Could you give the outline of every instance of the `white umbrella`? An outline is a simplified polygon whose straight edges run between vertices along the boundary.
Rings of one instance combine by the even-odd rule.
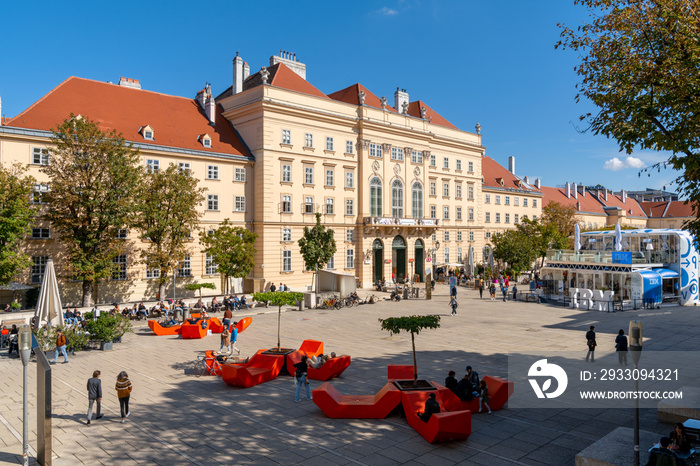
[[[488,262],[489,266],[493,271],[494,267],[493,246],[488,246],[489,248],[489,255]]]
[[[575,242],[574,247],[575,251],[579,251],[581,248],[581,234],[580,227],[578,223],[576,223],[575,228]]]
[[[53,262],[50,258],[47,262],[45,271],[41,286],[35,313],[37,329],[47,325],[64,326],[63,312]]]
[[[622,237],[620,225],[619,220],[616,224],[615,229],[615,250],[617,251],[621,251],[622,249]]]
[[[469,248],[467,260],[467,274],[473,276],[474,274],[474,250],[472,246],[469,247]]]

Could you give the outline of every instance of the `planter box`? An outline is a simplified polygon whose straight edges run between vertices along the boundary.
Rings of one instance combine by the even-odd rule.
[[[100,344],[100,349],[103,351],[113,350],[113,342],[106,342],[102,341]]]
[[[121,337],[117,337],[112,340],[113,343],[121,343],[122,341],[122,337],[120,336]]]

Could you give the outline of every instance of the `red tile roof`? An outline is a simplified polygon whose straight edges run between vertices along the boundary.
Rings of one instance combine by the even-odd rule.
[[[365,91],[365,105],[379,109],[382,109],[381,103],[381,99],[362,85],[358,83],[356,83],[344,89],[340,90],[328,95],[328,97],[334,100],[340,101],[355,105],[359,105],[359,97],[358,95],[360,91]],[[386,108],[388,112],[398,113],[394,108],[387,103]]]
[[[319,90],[288,67],[283,63],[279,63],[267,69],[269,70],[273,68],[278,67],[275,73],[270,75],[270,84],[274,86],[283,88],[319,97],[328,98],[328,96]]]
[[[499,164],[493,159],[487,156],[482,156],[482,167],[483,187],[493,187],[514,189],[532,193],[538,193],[541,192],[531,185],[529,187],[517,177],[504,167]],[[502,185],[499,180],[504,180]]]
[[[669,217],[680,218],[695,217],[696,215],[693,208],[693,204],[689,202],[686,205],[685,201],[666,201],[662,202],[639,202],[649,217],[660,218],[671,218]]]
[[[70,77],[17,116],[7,122],[7,126],[41,130],[49,130],[59,124],[72,113],[95,120],[103,130],[110,131],[114,129],[129,141],[193,150],[199,150],[236,155],[250,156],[247,150],[229,122],[222,116],[220,106],[216,107],[215,126],[211,126],[205,112],[194,99],[174,96],[97,81],[74,77]],[[138,130],[145,125],[152,126],[155,140],[145,140]],[[209,133],[212,139],[212,148],[204,148],[198,138],[198,134]]]
[[[410,102],[408,108],[407,113],[412,116],[420,118],[421,116],[421,108],[426,107],[426,117],[430,122],[430,123],[455,129],[457,129],[455,126],[435,111],[424,102],[420,100],[416,101]]]
[[[585,196],[578,194],[578,198],[574,198],[573,189],[572,190],[570,198],[567,198],[566,193],[564,188],[549,187],[541,186],[541,190],[544,195],[543,204],[543,208],[551,202],[556,202],[563,205],[577,208],[577,202],[580,206],[576,211],[606,215],[602,208],[603,207],[603,203],[590,193]],[[612,196],[610,193],[609,198]]]

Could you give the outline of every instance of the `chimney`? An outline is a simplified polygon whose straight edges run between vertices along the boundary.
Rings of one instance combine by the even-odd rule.
[[[250,73],[250,68],[246,61],[245,63],[244,61],[243,68],[243,81],[244,81],[249,77]]]
[[[587,196],[586,195],[586,191],[587,191],[585,186],[582,185],[581,188],[581,192],[583,197]]]
[[[625,190],[624,190],[621,191],[621,197],[623,205],[625,202],[626,204],[627,194]]]
[[[604,199],[606,203],[608,200],[608,191],[606,187],[604,190]]]
[[[287,51],[280,50],[280,55],[274,55],[270,57],[270,67],[278,63],[283,63],[287,66],[293,71],[305,80],[306,80],[306,65],[298,61],[295,54]]]
[[[407,104],[409,103],[409,96],[405,88],[400,90],[397,86],[397,89],[394,95],[395,101],[395,109],[400,113],[404,113],[404,103]]]
[[[566,197],[570,199],[571,197],[571,187],[569,182],[566,182],[565,187],[565,191]]]
[[[573,183],[572,186],[573,195],[575,199],[578,199],[578,188],[577,183]]]
[[[523,179],[524,183],[529,184],[529,180],[528,176],[524,176]]]
[[[141,84],[140,86],[139,80],[130,78],[122,77],[121,76],[118,85],[137,89],[141,89]]]
[[[236,52],[236,56],[233,60],[233,74],[232,93],[235,94],[241,93],[243,89],[244,71],[244,65],[243,61],[238,52]]]
[[[581,206],[580,202],[577,202],[576,204],[576,208],[577,212],[580,212],[581,208]]]
[[[216,105],[215,101],[211,92],[211,88],[210,83],[207,83],[206,88],[205,112],[209,120],[210,125],[215,125],[215,115]]]
[[[513,156],[509,156],[508,161],[508,170],[513,174],[515,174],[515,157]]]
[[[541,182],[539,178],[536,178],[535,181],[535,186],[538,190],[541,189]]]

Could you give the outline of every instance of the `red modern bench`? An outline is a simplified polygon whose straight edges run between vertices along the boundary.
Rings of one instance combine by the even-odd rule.
[[[309,358],[312,356],[317,356],[323,353],[324,347],[324,343],[316,340],[304,340],[299,349],[287,355],[286,366],[287,371],[290,375],[294,375],[295,371],[294,364],[299,363],[303,355],[305,355]]]
[[[467,439],[471,433],[471,412],[467,410],[457,411],[451,412],[446,410],[441,395],[441,391],[401,391],[401,400],[405,413],[407,421],[414,429],[430,443],[441,442],[458,439]],[[440,405],[441,413],[433,414],[427,423],[420,419],[415,413],[424,411],[425,402],[431,392],[436,394],[436,399]]]
[[[309,379],[313,380],[326,381],[341,375],[349,366],[351,362],[351,356],[347,355],[342,355],[335,358],[330,359],[326,362],[318,369],[310,367],[308,369],[307,375]]]
[[[414,380],[414,365],[405,365],[389,364],[387,367],[388,381],[401,380]]]
[[[181,332],[182,338],[187,339],[201,339],[207,335],[207,328],[202,328],[200,321],[195,324],[185,321],[181,327]]]
[[[278,376],[283,364],[284,358],[271,355],[257,353],[250,358],[247,364],[222,364],[222,380],[227,384],[246,388],[272,380]]]
[[[486,375],[483,379],[489,389],[489,406],[492,411],[501,410],[513,392],[514,388],[513,382],[500,378]],[[463,401],[449,389],[433,381],[433,383],[440,391],[444,403],[448,411],[469,410],[475,413],[479,411],[479,399],[477,398],[467,401]]]
[[[148,320],[148,325],[151,330],[158,336],[172,335],[176,335],[181,333],[181,325],[174,325],[170,327],[164,327],[160,325],[157,321],[153,320]]]
[[[401,392],[392,383],[388,383],[375,395],[341,395],[329,382],[325,382],[319,387],[313,390],[313,401],[329,418],[374,419],[383,419],[401,403]]]

